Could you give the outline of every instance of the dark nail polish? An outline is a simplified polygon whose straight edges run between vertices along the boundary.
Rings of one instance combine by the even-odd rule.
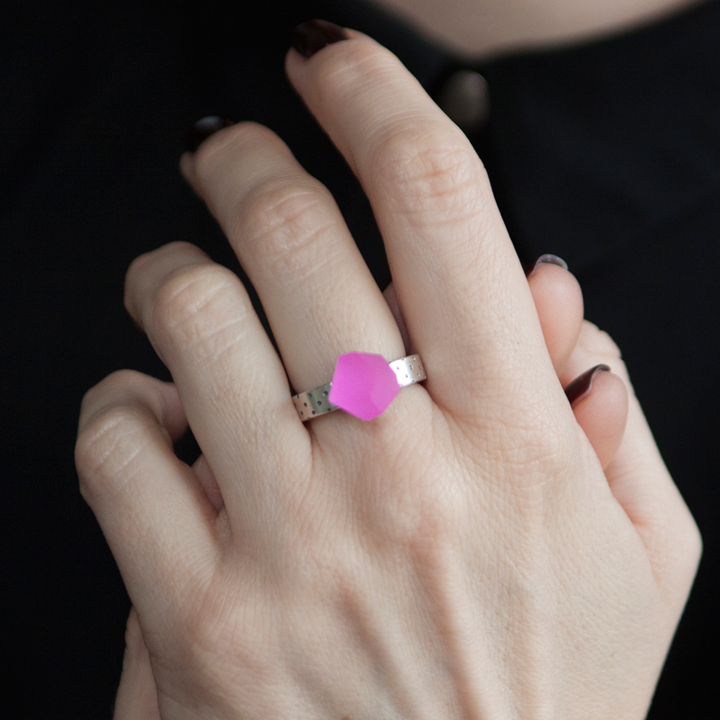
[[[332,23],[318,19],[303,23],[296,27],[293,33],[292,44],[296,51],[307,58],[311,57],[317,52],[328,45],[344,40],[349,39],[344,29]]]
[[[561,258],[555,255],[549,254],[545,254],[539,257],[528,274],[527,272],[528,277],[534,275],[540,265],[545,264],[552,264],[560,267],[567,271],[568,267],[567,263]]]
[[[202,143],[206,139],[218,131],[234,124],[233,121],[217,116],[209,116],[200,120],[193,125],[186,137],[186,149],[190,152],[195,152]]]
[[[592,389],[593,381],[599,372],[610,372],[610,367],[604,364],[599,364],[580,375],[565,387],[565,393],[571,405],[573,405],[580,400],[589,394]]]

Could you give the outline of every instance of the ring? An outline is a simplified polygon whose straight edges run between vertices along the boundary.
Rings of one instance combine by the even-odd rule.
[[[365,421],[371,420],[382,414],[392,402],[402,388],[425,380],[427,377],[420,357],[416,354],[388,363],[381,355],[358,352],[352,352],[339,356],[331,382],[311,390],[297,394],[292,399],[300,419],[305,422],[321,415],[341,409]]]

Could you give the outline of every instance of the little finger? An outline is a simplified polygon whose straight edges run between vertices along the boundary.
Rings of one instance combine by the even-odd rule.
[[[161,628],[171,621],[177,607],[174,595],[167,593],[181,581],[189,588],[213,567],[217,544],[214,538],[213,524],[216,517],[191,468],[177,458],[172,448],[172,433],[178,429],[175,391],[167,384],[132,371],[121,371],[108,377],[87,393],[82,403],[76,449],[76,461],[82,494],[95,514],[116,560],[134,605]]]

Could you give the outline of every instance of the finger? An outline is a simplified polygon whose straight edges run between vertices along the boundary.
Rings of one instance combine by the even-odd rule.
[[[528,282],[538,316],[549,355],[557,373],[563,371],[577,343],[583,320],[583,302],[581,289],[575,277],[568,271],[567,264],[555,255],[543,255],[536,262],[528,276]]]
[[[624,435],[628,410],[628,391],[623,380],[609,371],[609,366],[600,365],[592,368],[574,380],[565,390],[570,401],[577,421],[590,442],[603,468],[606,468],[615,456]]]
[[[664,463],[630,382],[628,374],[617,347],[610,337],[585,320],[576,348],[568,364],[569,372],[577,372],[578,368],[605,362],[623,380],[628,390],[628,417],[625,432],[615,456],[605,470],[611,491],[635,527],[646,547],[657,578],[671,602],[677,602],[676,612],[680,612],[695,574],[701,551],[702,543],[695,523]]]
[[[253,123],[240,123],[217,133],[202,143],[194,154],[186,153],[181,162],[183,172],[218,220],[259,295],[292,385],[300,392],[330,381],[337,357],[344,352],[362,351],[380,354],[390,361],[403,357],[403,347],[397,327],[329,191],[299,165],[286,145],[272,131]]]
[[[579,284],[573,275],[568,272],[567,264],[555,255],[543,255],[536,262],[528,275],[528,282],[537,311],[549,355],[558,374],[564,368],[578,340],[583,318],[583,303],[582,294]],[[406,354],[413,352],[406,324],[401,312],[392,281],[385,290],[383,294],[397,324],[403,339]]]
[[[566,263],[554,255],[542,255],[536,263],[527,277],[551,358],[556,369],[564,368],[577,342],[582,325],[583,305],[581,291],[576,279],[568,272]],[[625,383],[617,376],[597,372],[608,367],[601,364],[575,379],[566,390],[574,410],[576,419],[588,438],[603,468],[612,460],[622,440],[627,419],[628,395]],[[411,352],[407,331],[395,294],[394,287],[391,282],[384,292],[385,298],[395,318],[406,345],[406,351]]]
[[[478,394],[498,398],[499,389],[522,383],[530,396],[553,376],[527,282],[497,208],[483,166],[465,135],[441,112],[418,83],[392,54],[362,34],[347,30],[348,40],[330,45],[308,58],[292,49],[286,59],[288,77],[359,178],[369,198],[385,242],[397,297],[413,344],[423,355],[428,372],[427,389],[446,406],[472,414],[488,404],[478,402]],[[470,357],[478,361],[462,365],[463,384],[474,392],[457,393],[458,376],[448,369],[458,366],[458,357]],[[527,395],[518,392],[517,401],[524,404]],[[444,369],[432,375],[432,367]]]
[[[136,612],[133,607],[128,620],[125,639],[126,645],[123,662],[122,674],[116,698],[113,720],[160,720],[157,693],[151,666],[149,652],[145,644],[138,621]]]
[[[110,376],[86,394],[82,404],[76,449],[76,461],[82,494],[94,512],[117,562],[134,605],[163,626],[172,619],[173,599],[164,592],[176,586],[180,576],[189,588],[199,578],[200,570],[211,571],[216,548],[212,528],[216,516],[209,505],[191,469],[174,455],[171,436],[179,429],[177,392],[169,385],[132,371],[121,371]]]
[[[231,271],[214,263],[196,247],[185,243],[174,243],[137,258],[129,269],[126,282],[126,305],[130,313],[145,330],[153,345],[172,373],[190,425],[219,485],[229,511],[243,510],[251,517],[258,515],[247,493],[251,482],[257,484],[259,477],[274,476],[278,467],[305,462],[309,454],[308,438],[293,408],[284,369],[252,306],[250,299],[238,278]]]

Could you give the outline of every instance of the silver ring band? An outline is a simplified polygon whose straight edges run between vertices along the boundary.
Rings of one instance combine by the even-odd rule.
[[[301,420],[305,422],[321,415],[340,409],[337,405],[330,403],[329,398],[332,381],[308,391],[297,394],[292,399],[296,410]],[[422,361],[419,355],[415,354],[387,363],[395,374],[400,389],[427,379]]]

